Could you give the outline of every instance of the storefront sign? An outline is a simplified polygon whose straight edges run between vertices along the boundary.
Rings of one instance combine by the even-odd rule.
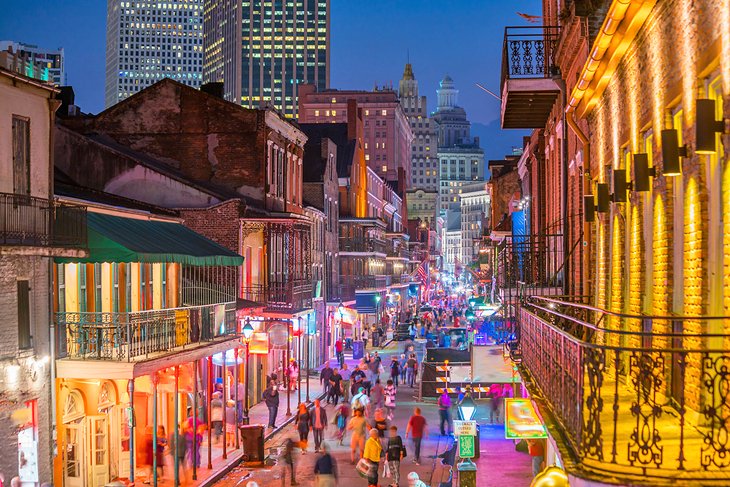
[[[529,399],[519,398],[510,399],[508,397],[505,401],[505,437],[508,439],[520,439],[543,438],[547,437],[546,429],[539,417],[532,403]]]
[[[249,344],[249,353],[256,355],[267,355],[269,352],[269,341],[268,334],[264,332],[254,332],[252,335],[251,340]]]
[[[477,432],[477,425],[476,421],[469,421],[453,420],[454,430],[454,436],[476,436]]]
[[[458,436],[459,457],[464,458],[471,458],[475,457],[475,436],[468,435]]]

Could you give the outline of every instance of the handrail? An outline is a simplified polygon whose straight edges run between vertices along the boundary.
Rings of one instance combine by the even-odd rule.
[[[638,320],[647,318],[661,320],[711,320],[730,319],[730,316],[698,316],[676,315],[637,315],[621,313],[606,310],[589,305],[567,302],[544,296],[531,296],[530,299],[536,299],[549,302],[560,305],[565,305],[579,308],[620,318],[633,319],[638,319]],[[550,312],[555,312],[551,310]]]

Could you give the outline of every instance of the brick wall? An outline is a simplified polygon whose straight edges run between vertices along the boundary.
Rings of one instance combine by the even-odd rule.
[[[1,256],[0,261],[0,307],[3,311],[3,319],[0,325],[0,400],[0,447],[4,452],[0,457],[0,472],[4,474],[8,486],[11,478],[18,474],[18,427],[10,415],[17,410],[24,409],[26,401],[37,400],[38,464],[40,482],[52,482],[50,378],[49,364],[35,367],[35,374],[30,374],[34,367],[30,366],[30,362],[50,355],[49,340],[49,327],[50,319],[48,303],[49,275],[47,258],[27,256]],[[31,329],[33,349],[18,351],[17,300],[17,283],[19,279],[30,281],[30,295]],[[18,367],[17,378],[13,380],[9,371],[10,367]]]
[[[180,209],[180,215],[184,220],[184,225],[226,248],[237,253],[241,251],[239,239],[239,221],[244,215],[245,204],[239,200],[230,200],[206,209]]]
[[[593,254],[598,261],[597,303],[619,312],[625,305],[630,313],[642,312],[645,273],[652,275],[651,313],[664,316],[673,312],[689,315],[706,315],[711,308],[711,285],[709,271],[710,220],[708,182],[708,156],[694,154],[695,99],[704,91],[705,81],[711,81],[724,72],[726,78],[730,77],[730,49],[727,38],[721,39],[723,11],[728,3],[717,0],[686,1],[674,0],[657,3],[638,35],[627,51],[588,120],[590,126],[592,175],[600,175],[604,168],[621,168],[623,151],[643,152],[643,139],[648,130],[653,134],[653,158],[658,174],[653,180],[651,195],[653,206],[651,222],[645,219],[641,199],[632,197],[628,203],[612,204],[610,223],[602,217],[597,231],[599,240],[612,233],[611,245],[605,250],[599,242]],[[681,139],[690,146],[690,157],[683,160],[682,175],[675,179],[661,175],[662,164],[660,131],[673,123],[670,114],[676,108],[682,108]],[[694,408],[699,407],[699,355],[691,354],[687,369],[685,388],[688,402]],[[730,283],[728,279],[730,244],[726,229],[721,237],[724,257],[724,289],[718,293],[724,300],[724,315],[730,310],[727,287]],[[647,268],[643,241],[644,225],[651,226],[653,258],[651,269]],[[729,178],[725,170],[722,183],[722,214],[730,216]],[[684,322],[685,333],[707,332],[707,321],[688,320]],[[682,211],[683,242],[675,242],[675,211]],[[730,79],[723,79],[725,118],[730,112]],[[610,255],[610,291],[604,294],[606,274],[604,251]],[[677,252],[681,256],[683,279],[675,279],[674,257]],[[676,209],[674,196],[680,181],[684,188],[684,196]],[[617,324],[623,328],[638,329],[640,320],[627,320]],[[669,331],[669,322],[655,321],[653,331]],[[654,338],[654,346],[668,345],[666,339]],[[719,155],[727,167],[728,155],[726,148]],[[681,307],[672,301],[673,293],[680,297]],[[684,347],[700,346],[685,338]],[[628,277],[628,296],[622,284]],[[728,136],[723,136],[724,147],[728,147]],[[628,246],[624,247],[624,237],[629,239]]]

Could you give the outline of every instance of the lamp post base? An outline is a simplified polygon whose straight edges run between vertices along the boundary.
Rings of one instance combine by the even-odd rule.
[[[476,487],[477,485],[476,477],[477,469],[476,464],[469,459],[465,459],[457,465],[458,476],[459,478],[458,487]]]

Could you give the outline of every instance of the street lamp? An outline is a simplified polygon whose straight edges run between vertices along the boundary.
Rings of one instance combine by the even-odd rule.
[[[249,351],[250,341],[254,331],[249,319],[247,317],[245,325],[242,330],[245,344],[245,373],[244,413],[243,424],[248,426],[249,422],[249,381]]]
[[[458,406],[458,411],[461,419],[467,421],[472,421],[476,412],[476,404],[471,395],[471,390],[467,389],[464,397]]]

